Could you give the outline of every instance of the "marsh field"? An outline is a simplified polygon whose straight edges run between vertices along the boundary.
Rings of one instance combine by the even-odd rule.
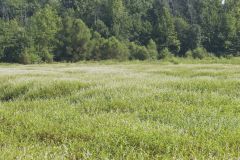
[[[240,62],[238,58],[234,60],[225,60],[213,62],[197,61],[179,63],[143,62],[87,62],[72,64],[67,63],[32,65],[0,64],[0,159],[36,160],[83,159],[186,159],[239,159],[240,155]]]

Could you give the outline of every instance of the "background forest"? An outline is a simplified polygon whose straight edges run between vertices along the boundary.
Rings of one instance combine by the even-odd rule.
[[[0,62],[6,62],[23,63],[25,64],[58,61],[63,61],[74,62],[82,60],[104,60],[108,59],[127,60],[132,60],[161,59],[173,56],[198,58],[200,59],[210,56],[223,56],[227,57],[239,55],[240,47],[240,0],[228,0],[224,3],[220,0],[0,0]]]

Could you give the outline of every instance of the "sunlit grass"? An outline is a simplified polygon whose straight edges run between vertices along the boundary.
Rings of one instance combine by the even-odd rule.
[[[240,153],[240,66],[236,59],[232,60],[196,61],[191,62],[187,60],[177,59],[178,63],[172,62],[113,62],[109,61],[101,62],[84,62],[76,64],[53,64],[31,65],[30,66],[1,64],[0,67],[0,159],[114,159],[239,159]]]

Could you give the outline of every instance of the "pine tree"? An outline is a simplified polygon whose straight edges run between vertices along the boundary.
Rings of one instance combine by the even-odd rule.
[[[155,13],[157,17],[157,21],[154,27],[153,37],[154,35],[158,45],[158,49],[168,48],[172,53],[177,54],[180,50],[180,42],[177,37],[177,35],[174,24],[172,16],[169,11],[169,9],[164,6],[159,7],[161,8],[155,10]]]

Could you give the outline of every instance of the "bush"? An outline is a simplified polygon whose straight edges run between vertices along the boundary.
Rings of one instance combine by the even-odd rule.
[[[26,64],[40,63],[41,62],[41,58],[36,54],[35,55],[36,51],[35,48],[31,47],[32,48],[25,48],[24,50],[20,55],[19,59],[19,63]]]
[[[101,60],[102,56],[102,52],[101,47],[102,47],[104,42],[105,42],[105,39],[101,37],[101,35],[97,32],[93,32],[92,34],[92,38],[90,42],[88,44],[88,54],[86,58],[88,60]]]
[[[53,62],[53,54],[51,54],[47,48],[44,48],[41,53],[40,55],[42,59],[43,63],[44,62],[50,63]]]
[[[164,48],[159,54],[159,59],[164,59],[173,57],[172,53],[167,49],[169,48]]]
[[[0,48],[0,61],[1,59],[4,55],[4,49],[2,48]]]
[[[174,57],[173,57],[169,59],[169,63],[170,62],[174,64],[179,64],[180,62],[178,58]]]
[[[101,59],[105,60],[108,59],[127,60],[129,56],[129,52],[128,49],[124,43],[122,43],[114,37],[112,37],[110,38],[105,40],[100,48],[101,54]]]
[[[199,47],[195,49],[192,51],[192,57],[195,59],[202,59],[206,57],[209,57],[210,56],[206,49],[202,47]]]
[[[149,53],[150,59],[157,59],[158,51],[157,50],[157,46],[155,42],[151,39],[150,40],[148,43],[147,48]]]
[[[224,58],[229,59],[233,58],[234,56],[231,54],[227,55],[225,55]]]
[[[193,50],[189,50],[185,53],[185,57],[190,58],[199,59],[203,59],[207,57],[211,57],[211,56],[207,51],[206,49],[202,47],[199,47]]]
[[[193,58],[193,55],[192,50],[188,50],[185,54],[185,57],[188,58]]]
[[[131,42],[129,45],[130,58],[131,60],[135,59],[140,60],[144,60],[149,59],[150,56],[148,50],[147,51],[146,47],[137,45],[135,43]]]

